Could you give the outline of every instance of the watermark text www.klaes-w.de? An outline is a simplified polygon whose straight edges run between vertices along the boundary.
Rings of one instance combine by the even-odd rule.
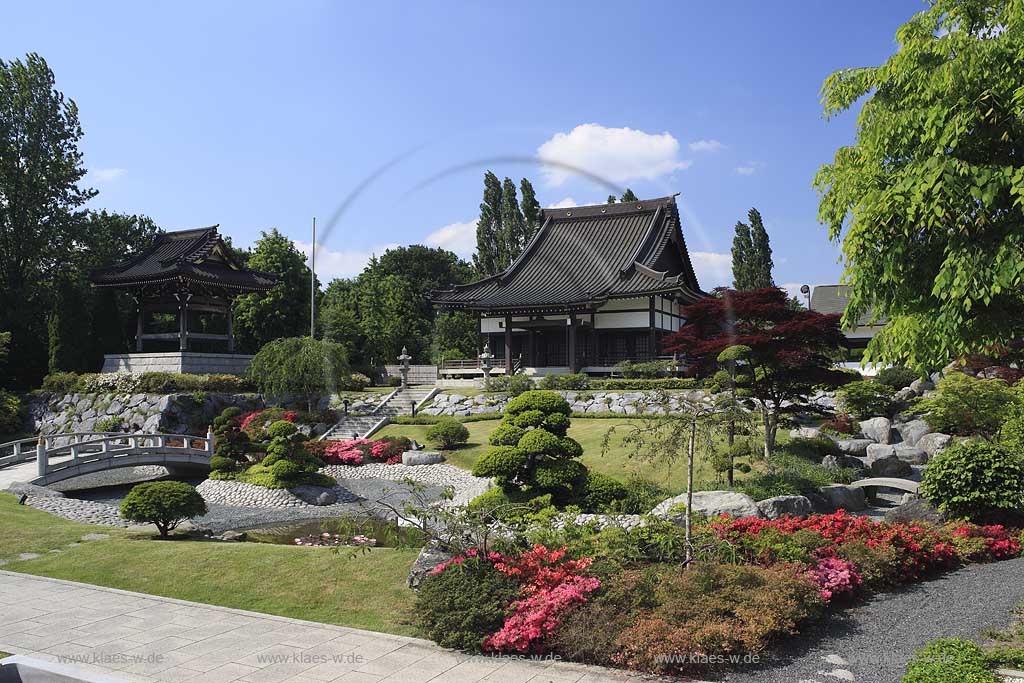
[[[742,665],[756,665],[760,663],[760,655],[747,653],[743,654],[721,654],[717,655],[694,653],[674,654],[658,655],[653,658],[656,664],[687,665],[731,665],[735,666]]]
[[[65,654],[57,655],[58,663],[65,664],[121,665],[142,664],[162,664],[165,655],[159,653],[141,654],[91,652],[78,654]]]
[[[261,664],[282,664],[293,663],[313,665],[320,664],[347,664],[360,665],[366,662],[363,655],[353,653],[343,654],[318,654],[298,651],[291,653],[271,653],[256,655],[256,661]]]

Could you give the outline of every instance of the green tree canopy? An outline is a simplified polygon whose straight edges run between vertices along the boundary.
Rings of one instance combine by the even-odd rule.
[[[737,222],[733,241],[732,254],[733,288],[738,291],[747,291],[763,289],[775,286],[772,276],[773,265],[772,254],[767,233],[764,227],[762,217],[755,207],[748,212],[748,223]]]
[[[898,51],[880,66],[846,69],[828,76],[821,91],[826,116],[832,117],[861,103],[855,145],[839,148],[832,163],[822,167],[813,183],[821,194],[819,217],[834,241],[841,242],[850,297],[843,324],[852,325],[869,309],[888,323],[869,345],[865,358],[933,370],[960,356],[1020,339],[1024,330],[1024,115],[1024,5],[1014,0],[937,0],[897,30]]]
[[[269,292],[249,294],[241,297],[236,301],[234,309],[236,338],[240,350],[252,353],[271,340],[286,337],[294,337],[308,332],[310,323],[310,284],[311,272],[302,253],[295,247],[294,243],[275,228],[268,233],[263,231],[261,238],[255,244],[247,263],[250,269],[274,274],[278,281]]]
[[[638,201],[638,198],[633,191],[629,188],[627,188],[621,197],[620,201],[624,203],[629,202],[634,202]]]
[[[339,344],[307,337],[289,337],[275,340],[264,345],[254,357],[247,371],[248,378],[264,393],[279,397],[290,395],[301,398],[306,402],[308,410],[312,411],[317,399],[338,390],[350,375],[348,360],[343,347]]]

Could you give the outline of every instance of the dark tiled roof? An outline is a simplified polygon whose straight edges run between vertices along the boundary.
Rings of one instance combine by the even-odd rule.
[[[843,314],[849,302],[849,287],[845,285],[815,285],[812,290],[810,304],[810,309],[816,312],[824,314]],[[869,309],[859,319],[858,326],[885,325],[885,319],[872,322],[873,311]]]
[[[94,270],[89,275],[95,286],[128,287],[180,280],[212,285],[242,291],[262,291],[271,288],[276,281],[275,276],[247,269],[235,260],[219,235],[217,226],[159,234],[152,245],[126,262]]]
[[[697,282],[681,231],[678,210],[673,196],[636,202],[543,210],[541,217],[542,227],[520,257],[503,273],[469,284],[432,292],[432,302],[441,308],[493,311],[513,311],[523,309],[563,308],[568,305],[584,306],[616,298],[627,298],[662,293],[679,294],[689,301],[704,295]]]

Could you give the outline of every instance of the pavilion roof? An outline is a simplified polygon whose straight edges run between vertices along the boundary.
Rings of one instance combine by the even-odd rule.
[[[522,310],[550,310],[569,307],[584,308],[612,299],[632,298],[656,294],[677,295],[690,302],[705,295],[698,284],[683,237],[675,196],[634,202],[542,210],[540,221],[542,226],[517,260],[503,273],[468,284],[433,292],[431,299],[438,308],[510,313]]]
[[[127,288],[168,282],[197,283],[243,292],[266,291],[277,282],[274,275],[248,269],[238,262],[224,242],[215,225],[210,227],[163,233],[158,235],[152,245],[125,262],[90,271],[90,280],[98,287],[120,287]]]

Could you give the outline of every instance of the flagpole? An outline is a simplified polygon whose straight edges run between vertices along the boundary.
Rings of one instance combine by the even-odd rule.
[[[316,217],[314,216],[312,220],[312,230],[311,267],[311,293],[310,308],[311,312],[310,329],[310,337],[315,339],[316,297],[316,281],[315,264],[316,242]]]

